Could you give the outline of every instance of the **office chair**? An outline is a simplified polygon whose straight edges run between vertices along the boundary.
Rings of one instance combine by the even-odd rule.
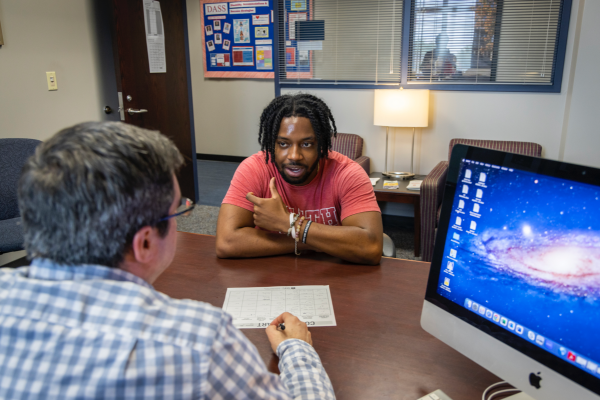
[[[42,142],[34,139],[10,139],[0,139],[0,254],[22,250],[24,241],[17,196],[18,183],[23,165],[30,156],[34,154],[36,147]]]

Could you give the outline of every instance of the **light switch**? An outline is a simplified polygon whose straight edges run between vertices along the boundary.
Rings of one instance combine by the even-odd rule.
[[[48,89],[50,91],[54,91],[58,89],[57,84],[56,77],[56,73],[53,71],[49,72],[46,72],[47,77]]]

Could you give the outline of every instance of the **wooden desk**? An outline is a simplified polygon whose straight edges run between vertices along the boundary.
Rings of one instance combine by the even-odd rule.
[[[420,317],[429,267],[428,263],[387,258],[382,259],[380,266],[353,265],[329,256],[318,254],[296,257],[292,255],[254,259],[222,260],[215,256],[215,237],[179,232],[177,252],[173,264],[154,284],[156,289],[176,298],[189,298],[207,302],[222,308],[227,287],[252,287],[294,285],[329,285],[338,327],[311,328],[314,345],[332,382],[338,399],[398,399],[415,400],[437,389],[441,389],[455,400],[480,399],[484,389],[491,384],[501,380],[422,330],[420,326]],[[263,329],[243,329],[244,333],[254,344],[271,372],[278,373],[278,358],[273,354]]]
[[[407,190],[406,188],[410,181],[411,180],[399,180],[383,176],[381,172],[374,172],[370,174],[370,178],[380,178],[376,185],[373,187],[377,201],[392,202],[408,204],[412,204],[414,209],[414,254],[417,258],[420,254],[420,227],[421,223],[420,208],[420,191]],[[399,189],[383,189],[383,180],[397,180],[399,183]],[[418,180],[422,180],[427,176],[423,175],[417,175],[414,179]]]

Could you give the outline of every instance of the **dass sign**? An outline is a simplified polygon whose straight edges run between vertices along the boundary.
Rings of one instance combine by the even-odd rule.
[[[207,15],[228,14],[228,3],[214,3],[210,4],[205,4],[205,15]]]

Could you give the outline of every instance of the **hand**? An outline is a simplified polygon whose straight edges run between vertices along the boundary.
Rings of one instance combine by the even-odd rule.
[[[273,177],[270,182],[271,198],[265,198],[265,199],[254,196],[253,192],[249,192],[245,198],[254,204],[254,222],[255,226],[271,231],[287,232],[289,228],[289,213],[276,188],[275,182],[275,178]]]
[[[280,343],[288,339],[299,339],[306,342],[312,346],[312,340],[310,331],[308,329],[306,324],[293,315],[287,312],[285,312],[271,322],[271,324],[266,329],[266,333],[270,342],[273,352],[276,353],[276,350]],[[281,322],[285,324],[285,330],[278,330],[278,326]]]

